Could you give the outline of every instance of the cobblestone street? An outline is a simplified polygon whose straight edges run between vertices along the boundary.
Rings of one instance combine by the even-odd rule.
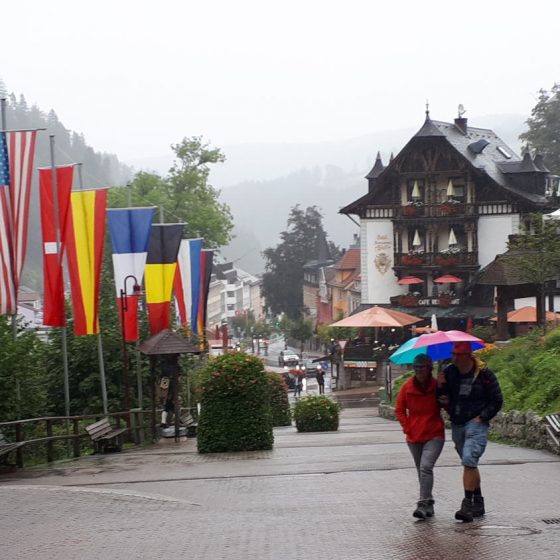
[[[557,559],[560,548],[560,457],[550,453],[490,443],[481,466],[488,515],[472,524],[460,524],[452,518],[462,498],[460,465],[449,440],[436,468],[436,517],[428,521],[417,521],[412,517],[417,491],[416,472],[398,424],[376,417],[376,407],[344,410],[339,433],[298,434],[293,427],[276,429],[274,451],[232,454],[198,455],[194,439],[182,444],[167,443],[105,456],[91,456],[59,463],[50,468],[29,469],[0,478],[0,528],[2,557],[10,560],[163,558],[252,559],[426,559]]]

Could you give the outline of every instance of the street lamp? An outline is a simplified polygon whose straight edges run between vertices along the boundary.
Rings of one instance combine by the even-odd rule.
[[[124,277],[123,287],[120,291],[121,315],[121,331],[123,347],[123,370],[124,392],[124,405],[125,411],[129,411],[130,407],[129,396],[128,356],[127,340],[126,335],[126,324],[125,315],[128,310],[128,303],[127,284],[129,279],[133,279],[134,283],[132,289],[132,295],[136,296],[140,294],[141,288],[135,276],[131,274]],[[127,424],[130,428],[130,415],[127,415]]]

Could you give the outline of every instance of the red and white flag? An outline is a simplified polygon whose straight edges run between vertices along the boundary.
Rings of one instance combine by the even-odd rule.
[[[63,274],[62,262],[64,253],[64,245],[62,241],[65,237],[65,228],[70,201],[73,178],[73,166],[56,167],[57,206],[54,202],[54,193],[52,177],[52,168],[39,169],[42,237],[43,241],[44,294],[43,325],[62,327],[66,325]],[[55,215],[55,210],[58,206],[58,216]]]
[[[37,130],[33,131],[18,131],[0,132],[0,314],[15,314],[17,310],[17,295],[26,252],[30,193],[36,137]]]

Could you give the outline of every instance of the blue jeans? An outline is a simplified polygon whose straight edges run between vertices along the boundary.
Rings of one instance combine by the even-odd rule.
[[[487,443],[487,437],[489,426],[487,422],[478,422],[473,419],[462,425],[452,424],[452,437],[456,450],[462,461],[463,466],[475,468],[478,466],[478,462],[485,450]]]

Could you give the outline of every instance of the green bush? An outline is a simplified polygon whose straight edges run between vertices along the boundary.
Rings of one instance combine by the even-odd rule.
[[[487,342],[491,342],[495,339],[496,331],[495,327],[488,325],[478,325],[473,327],[471,334],[476,337],[481,339]]]
[[[268,380],[270,389],[271,409],[273,421],[273,426],[286,426],[291,425],[291,413],[288,396],[287,387],[281,375],[273,372],[267,372]]]
[[[257,358],[242,352],[236,352],[223,355],[210,360],[201,377],[201,411],[198,422],[197,435],[198,452],[202,453],[259,450],[271,449],[273,445],[272,419],[269,381],[262,362]]]
[[[294,410],[294,417],[298,432],[327,431],[337,431],[339,424],[339,413],[341,409],[341,405],[337,402],[325,396],[310,395],[297,401]]]

